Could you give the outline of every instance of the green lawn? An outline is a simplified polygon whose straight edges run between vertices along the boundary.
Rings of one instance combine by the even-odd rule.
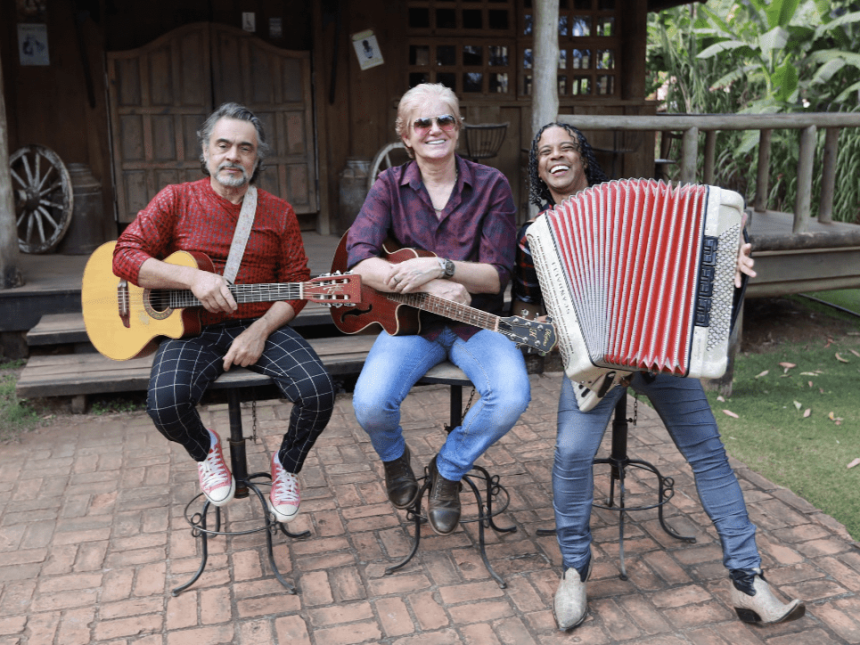
[[[732,397],[721,402],[715,392],[708,395],[729,453],[772,481],[788,488],[845,525],[855,539],[860,539],[860,465],[849,469],[847,465],[860,456],[860,318],[836,314],[851,323],[848,332],[830,341],[824,333],[801,343],[782,345],[764,354],[740,354],[736,363]],[[860,290],[811,294],[860,313]],[[797,302],[823,312],[833,312],[828,308],[798,297]],[[739,415],[734,419],[723,411]]]

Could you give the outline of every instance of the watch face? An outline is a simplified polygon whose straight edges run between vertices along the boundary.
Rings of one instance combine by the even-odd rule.
[[[445,265],[445,276],[449,278],[453,276],[455,271],[455,267],[454,262],[450,260],[446,260]]]

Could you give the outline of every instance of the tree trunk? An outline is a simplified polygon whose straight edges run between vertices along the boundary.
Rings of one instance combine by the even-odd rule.
[[[534,28],[534,36],[532,102],[532,137],[543,125],[556,120],[559,104],[558,95],[557,74],[559,54],[558,35],[559,0],[535,0],[533,20]]]
[[[0,289],[16,287],[24,283],[18,266],[19,260],[19,254],[9,159],[7,121],[6,116],[5,99],[3,87],[2,63],[0,60]]]

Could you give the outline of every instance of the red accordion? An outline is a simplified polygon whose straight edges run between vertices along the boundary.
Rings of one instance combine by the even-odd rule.
[[[592,385],[609,370],[657,372],[686,377],[719,377],[725,372],[734,292],[733,282],[741,234],[743,199],[739,194],[718,187],[689,184],[674,187],[659,181],[641,179],[612,181],[586,189],[544,214],[529,229],[527,234],[547,309],[555,322],[566,373],[574,381]]]

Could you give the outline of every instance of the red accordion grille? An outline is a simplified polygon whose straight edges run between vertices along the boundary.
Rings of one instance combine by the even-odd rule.
[[[663,372],[683,376],[688,367],[698,268],[706,210],[708,187],[701,185],[673,186],[651,180],[620,180],[594,186],[570,198],[546,214],[568,281],[567,285],[588,350],[593,360],[631,369]]]

